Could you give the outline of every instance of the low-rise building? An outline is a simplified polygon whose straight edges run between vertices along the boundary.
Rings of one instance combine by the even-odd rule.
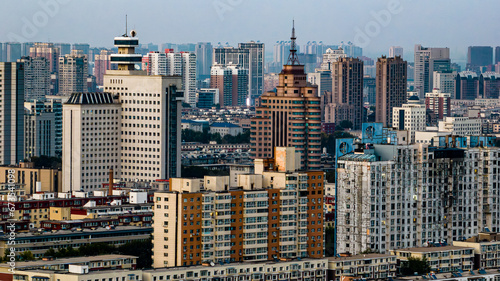
[[[222,264],[208,263],[204,265],[185,267],[169,267],[143,271],[143,281],[153,281],[166,280],[177,281],[181,280],[188,281],[202,280],[211,281],[230,281],[243,280],[262,281],[269,280],[292,281],[306,280],[313,281],[324,281],[326,277],[326,272],[328,264],[328,260],[325,258],[321,259],[306,259],[284,260],[264,262],[249,262]]]
[[[234,124],[225,122],[226,123],[213,123],[210,127],[210,133],[212,134],[219,133],[222,138],[226,135],[237,136],[235,135],[241,134],[243,133],[243,129],[239,126]]]
[[[38,260],[25,262],[19,261],[16,262],[16,271],[44,270],[63,271],[69,271],[70,265],[76,265],[87,266],[89,271],[113,269],[115,270],[120,269],[136,269],[138,256],[122,255],[99,255],[97,256],[75,257],[44,260]],[[8,272],[10,265],[5,263],[0,265],[0,272]]]
[[[61,280],[68,281],[99,280],[142,281],[142,270],[113,270],[91,271],[89,272],[87,266],[73,266],[71,271],[65,272],[46,270],[37,270],[17,271],[13,276],[13,280],[20,280],[53,281],[59,281]]]
[[[449,132],[453,135],[467,136],[474,135],[482,135],[482,121],[480,118],[460,117],[446,117],[443,121],[439,121],[438,128],[440,132]]]
[[[472,247],[446,246],[440,247],[422,247],[410,248],[395,250],[391,250],[391,254],[395,255],[400,262],[403,263],[407,261],[409,257],[424,259],[424,257],[428,261],[431,271],[442,273],[461,271],[468,271],[473,269],[473,263],[474,255]]]
[[[396,266],[396,256],[383,254],[359,254],[361,255],[349,256],[351,255],[328,258],[328,262],[327,281],[339,281],[344,280],[345,277],[351,277],[355,279],[371,279],[376,280],[381,279],[385,279],[396,276],[397,267]]]
[[[33,194],[37,192],[57,192],[62,190],[62,174],[61,170],[48,168],[35,168],[33,163],[29,162],[21,162],[19,166],[4,166],[0,167],[0,183],[8,183],[8,171],[13,170],[15,183],[20,184],[26,195]],[[38,184],[38,190],[36,189]]]
[[[453,241],[453,246],[470,247],[474,249],[474,269],[478,269],[480,268],[487,269],[500,268],[500,257],[499,253],[500,249],[500,233],[480,233],[476,236],[471,238],[464,241]]]
[[[70,247],[77,248],[86,244],[103,242],[117,246],[125,244],[129,242],[138,240],[143,241],[149,239],[152,232],[152,227],[119,226],[114,229],[100,228],[96,229],[64,230],[49,232],[40,232],[40,231],[25,233],[16,233],[16,252],[31,251],[35,258],[43,256],[48,249],[52,248],[56,250],[62,248],[66,248]],[[9,236],[4,236],[0,238],[0,252],[4,253],[6,249],[12,247],[7,244]]]

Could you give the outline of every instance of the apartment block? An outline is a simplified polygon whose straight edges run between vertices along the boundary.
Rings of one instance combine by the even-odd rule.
[[[257,159],[255,166],[255,174],[238,174],[238,188],[231,188],[230,177],[211,177],[207,176],[203,179],[188,179],[176,178],[170,180],[170,192],[155,192],[154,237],[154,267],[189,266],[212,262],[216,263],[250,261],[264,261],[282,258],[319,258],[324,257],[323,200],[324,171],[297,171],[298,164],[294,148],[276,148],[276,159]]]
[[[388,253],[389,249],[393,250],[408,247],[417,247],[429,242],[448,242],[467,239],[487,230],[498,231],[497,222],[498,204],[493,204],[498,200],[497,185],[495,181],[498,162],[494,159],[499,155],[500,150],[492,145],[491,138],[481,137],[461,137],[443,136],[437,138],[432,145],[420,143],[411,145],[399,144],[391,139],[391,144],[377,144],[354,147],[338,158],[337,175],[337,253],[348,252],[356,254],[368,249],[377,250],[381,253]],[[379,134],[372,129],[371,134]],[[368,139],[365,143],[374,143]],[[344,149],[351,146],[344,145]]]
[[[415,140],[415,131],[424,131],[426,126],[426,110],[425,105],[420,103],[420,101],[417,96],[413,96],[408,99],[408,103],[404,104],[400,107],[393,107],[393,127],[401,131],[409,131],[409,139],[412,144]]]
[[[476,236],[468,239],[464,241],[453,241],[453,246],[466,247],[473,248],[474,256],[473,264],[474,268],[472,269],[497,269],[500,265],[500,258],[498,252],[500,249],[500,238],[498,233],[484,232],[486,233],[480,233]]]
[[[232,281],[241,280],[248,281],[252,280],[257,281],[273,280],[296,281],[302,280],[307,281],[323,281],[326,277],[326,272],[328,265],[328,260],[324,258],[320,259],[298,259],[294,260],[284,259],[275,261],[261,262],[250,262],[223,264],[208,263],[203,265],[186,267],[170,267],[143,271],[143,281],[174,280],[187,280],[191,281],[198,280],[209,280]]]
[[[386,126],[392,127],[393,108],[402,106],[407,100],[406,96],[407,88],[407,62],[400,57],[390,58],[382,57],[377,60],[376,67],[376,112],[375,121],[383,123]]]
[[[409,257],[418,258],[426,258],[430,267],[431,271],[443,273],[472,270],[473,260],[474,257],[473,248],[469,247],[451,246],[443,246],[441,247],[422,247],[394,250],[390,252],[394,255],[403,263],[408,260]]]
[[[426,109],[430,109],[436,116],[438,120],[442,120],[446,117],[451,116],[451,94],[447,92],[444,92],[438,89],[434,89],[432,93],[425,93],[425,101]]]
[[[419,99],[424,99],[424,94],[432,91],[434,75],[432,74],[436,71],[447,71],[451,70],[450,52],[449,48],[422,47],[421,45],[417,44],[414,49],[414,63],[415,61],[414,73],[415,89],[419,94]]]
[[[362,279],[364,278],[369,279],[387,279],[390,277],[395,277],[397,272],[397,265],[396,256],[385,254],[364,254],[360,255],[341,255],[338,257],[334,257],[328,258],[328,263],[327,280],[340,281],[345,279],[343,278]]]
[[[59,57],[59,86],[58,84],[59,93],[68,95],[74,93],[80,93],[87,92],[88,61],[88,57],[79,50],[72,50],[71,54]]]

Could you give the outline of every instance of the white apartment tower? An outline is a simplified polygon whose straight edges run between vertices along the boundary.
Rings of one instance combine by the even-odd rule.
[[[403,58],[403,47],[399,46],[391,46],[389,50],[389,56],[387,57],[391,57],[393,58],[397,56]]]

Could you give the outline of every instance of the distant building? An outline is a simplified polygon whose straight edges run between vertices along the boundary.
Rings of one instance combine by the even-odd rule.
[[[219,104],[219,89],[217,88],[203,88],[199,90],[198,89],[197,98],[197,103],[196,107],[199,108],[211,108]]]
[[[466,69],[471,71],[478,72],[480,67],[484,66],[493,65],[493,48],[489,46],[469,46],[468,48]]]
[[[103,78],[106,73],[107,70],[112,70],[111,58],[110,56],[113,52],[109,50],[102,50],[101,49],[100,54],[96,54],[94,57],[94,75],[96,78],[96,82],[98,86],[102,86],[104,81]]]
[[[476,136],[482,134],[482,121],[480,118],[462,117],[445,117],[443,121],[439,121],[438,128],[439,132],[448,132],[453,135],[464,136]]]
[[[367,77],[366,74],[363,78],[363,97],[364,103],[375,106],[376,102],[376,78],[372,77]]]
[[[29,102],[25,102],[25,158],[38,157],[43,155],[48,156],[61,157],[62,151],[62,105],[60,100],[52,99],[45,101],[36,100]]]
[[[45,96],[50,94],[50,89],[51,87],[49,63],[44,57],[24,57],[17,61],[24,64],[24,79],[25,99],[26,101],[35,100],[41,100],[45,99]]]
[[[200,42],[196,44],[195,50],[197,71],[196,69],[196,80],[202,80],[210,77],[210,69],[212,64],[213,48],[210,42]]]
[[[221,107],[230,106],[245,106],[248,95],[248,82],[249,76],[247,70],[241,68],[236,65],[225,65],[227,66],[217,65],[212,66],[210,84],[210,88],[219,90],[219,103]]]
[[[389,50],[389,56],[387,57],[393,58],[397,56],[403,58],[403,47],[399,46],[391,46]]]
[[[476,72],[470,71],[464,71],[457,74],[456,79],[455,95],[455,99],[469,100],[473,100],[477,98],[480,98],[479,93],[480,95],[479,84],[479,77]]]
[[[59,57],[66,55],[61,53],[60,49],[52,43],[35,43],[29,50],[29,56],[33,58],[37,57],[41,57],[45,58],[48,63],[49,71],[51,73],[59,73]]]
[[[435,71],[433,74],[433,91],[437,89],[438,89],[443,93],[449,93],[453,99],[455,99],[456,93],[455,94],[456,80],[457,72],[453,71],[449,70],[451,71]]]
[[[426,93],[425,98],[425,104],[427,109],[429,109],[436,115],[437,119],[442,120],[446,117],[451,116],[451,94],[449,93],[443,92],[435,88],[432,93]]]
[[[22,57],[22,54],[21,43],[13,42],[8,42],[3,44],[4,50],[3,49],[4,54],[3,61],[8,62],[15,62]]]
[[[497,66],[500,62],[500,46],[497,46],[495,49],[495,64],[497,64]],[[500,73],[500,69],[496,69],[496,71]]]
[[[54,43],[54,47],[55,47],[59,48],[60,54],[60,56],[64,56],[71,53],[71,44],[65,43]]]
[[[235,136],[243,133],[243,129],[239,126],[231,123],[213,123],[210,127],[210,133],[212,134],[219,133],[221,137],[223,137],[227,135]]]
[[[197,132],[203,132],[203,129],[204,125],[202,122],[198,122],[191,120],[183,119],[181,122],[181,129],[184,130],[191,130]]]
[[[498,99],[500,96],[500,73],[490,72],[485,72],[480,75],[479,79],[479,83],[480,97],[484,98],[485,99]]]
[[[417,96],[413,96],[408,99],[408,103],[404,104],[400,107],[393,107],[392,127],[397,129],[401,131],[405,130],[409,132],[410,136],[410,142],[414,144],[415,138],[415,131],[424,131],[426,126],[426,109],[424,104],[421,104],[419,99]]]
[[[407,62],[400,58],[401,57],[391,58],[382,57],[377,60],[376,95],[376,122],[380,122],[387,126],[392,127],[393,108],[402,106],[406,102],[407,70]]]
[[[332,62],[330,66],[332,75],[332,89],[331,94],[327,93],[323,103],[325,115],[324,119],[326,123],[334,123],[338,125],[341,121],[348,120],[352,122],[354,130],[359,130],[364,120],[363,115],[363,62],[356,58],[340,58],[336,61]]]
[[[83,55],[87,56],[87,58],[89,58],[90,52],[90,45],[87,43],[76,43],[72,45],[72,51],[75,50],[81,51]]]
[[[425,98],[424,94],[432,91],[433,83],[433,75],[434,71],[446,71],[450,70],[450,66],[451,62],[450,57],[450,52],[449,48],[431,48],[423,47],[418,44],[415,47],[414,61],[415,63],[414,73],[415,89],[419,94],[420,100]]]
[[[0,82],[0,157],[0,165],[15,165],[24,158],[24,75],[24,64],[13,62],[0,62],[0,73],[1,77]]]
[[[332,68],[332,64],[337,61],[341,58],[343,58],[347,57],[347,55],[342,48],[334,49],[329,49],[331,48],[327,49],[323,55],[323,58],[321,63],[320,68],[326,70],[331,70]]]
[[[70,55],[66,55],[59,58],[59,93],[62,94],[80,93],[87,92],[88,63],[87,56],[82,53],[84,52],[77,50],[73,50]]]

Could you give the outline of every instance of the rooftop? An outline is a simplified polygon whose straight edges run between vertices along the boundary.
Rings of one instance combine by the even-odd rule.
[[[31,232],[17,233],[15,238],[25,238],[36,237],[45,236],[43,237],[50,236],[72,235],[71,234],[77,235],[82,233],[91,235],[95,234],[99,232],[118,232],[129,231],[140,230],[153,231],[152,227],[125,226],[116,226],[115,229],[98,228],[94,230],[90,229],[74,230],[60,230],[53,232],[49,231],[43,232]],[[8,239],[8,235],[4,235],[0,237],[0,241]]]
[[[210,126],[213,127],[217,127],[234,128],[238,127],[240,126],[230,123],[225,122],[223,123],[214,123]]]
[[[470,247],[452,246],[443,246],[441,247],[424,247],[408,248],[404,249],[394,250],[396,252],[418,252],[422,253],[433,252],[437,252],[448,251],[457,250],[474,249]]]
[[[363,260],[379,258],[387,258],[396,257],[395,255],[385,254],[381,254],[374,253],[370,254],[361,254],[352,256],[338,257],[330,257],[328,258],[329,262],[340,261],[359,260]]]
[[[350,161],[369,162],[373,162],[377,161],[377,157],[375,155],[371,154],[357,154],[351,153],[342,156],[337,159],[340,160]]]
[[[73,93],[70,97],[66,103],[67,104],[79,104],[83,105],[90,104],[114,104],[113,96],[109,93],[101,93],[98,92],[94,93]]]
[[[101,255],[97,256],[77,257],[68,258],[64,258],[51,260],[38,260],[26,262],[22,262],[16,261],[16,268],[21,269],[24,267],[28,267],[30,268],[48,266],[52,265],[65,264],[77,264],[90,262],[101,261],[109,261],[121,259],[129,259],[138,258],[137,256],[123,255]],[[9,264],[1,263],[0,267],[9,267]]]

